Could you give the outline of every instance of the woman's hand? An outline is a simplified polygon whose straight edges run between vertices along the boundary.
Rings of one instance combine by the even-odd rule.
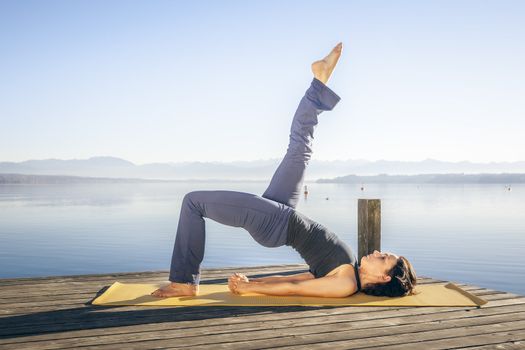
[[[245,282],[251,282],[248,277],[244,274],[240,273],[233,273],[235,274],[233,275],[238,277]]]
[[[248,287],[250,283],[248,277],[243,274],[238,273],[234,273],[236,274],[231,275],[228,280],[228,286],[231,292],[235,294],[240,294],[238,295],[244,294],[248,292]]]

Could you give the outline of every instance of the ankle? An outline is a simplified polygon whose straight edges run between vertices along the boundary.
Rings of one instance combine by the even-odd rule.
[[[315,78],[325,84],[325,86],[330,76],[330,73],[326,66],[326,62],[322,61],[317,61],[312,64],[312,71]]]

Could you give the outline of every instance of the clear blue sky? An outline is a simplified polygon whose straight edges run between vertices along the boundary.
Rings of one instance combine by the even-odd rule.
[[[430,158],[451,161],[525,161],[525,1],[214,1],[42,1],[0,0],[0,161],[56,158],[67,159],[106,155],[124,158],[138,164],[153,162],[250,160],[281,157],[286,149],[291,118],[298,102],[311,81],[310,63],[326,54],[338,41],[344,42],[343,55],[328,85],[343,98],[334,111],[322,114],[315,136],[314,159],[420,160]]]

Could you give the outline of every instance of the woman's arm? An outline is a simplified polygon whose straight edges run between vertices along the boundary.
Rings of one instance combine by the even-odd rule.
[[[250,278],[249,281],[252,282],[268,282],[272,283],[279,282],[294,282],[312,279],[315,279],[314,275],[309,272],[303,272],[305,273],[301,273],[290,275],[284,276],[280,275],[270,276],[258,278]]]
[[[269,295],[286,296],[296,295],[301,296],[328,297],[346,297],[354,293],[356,289],[355,283],[346,276],[333,275],[315,279],[311,279],[292,282],[258,282],[254,283],[235,278],[231,279],[229,286],[231,291],[237,294],[258,293]]]

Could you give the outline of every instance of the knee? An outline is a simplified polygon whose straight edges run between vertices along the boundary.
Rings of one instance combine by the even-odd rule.
[[[202,191],[193,191],[186,193],[183,198],[183,204],[189,205],[194,207],[198,207],[198,203],[202,202],[203,198],[202,199],[203,195]]]
[[[190,203],[194,202],[196,195],[196,191],[193,191],[186,193],[183,198],[183,203]]]
[[[189,192],[184,195],[181,205],[181,214],[182,212],[191,213],[196,213],[200,212],[198,203],[195,198],[195,194],[193,192]]]

